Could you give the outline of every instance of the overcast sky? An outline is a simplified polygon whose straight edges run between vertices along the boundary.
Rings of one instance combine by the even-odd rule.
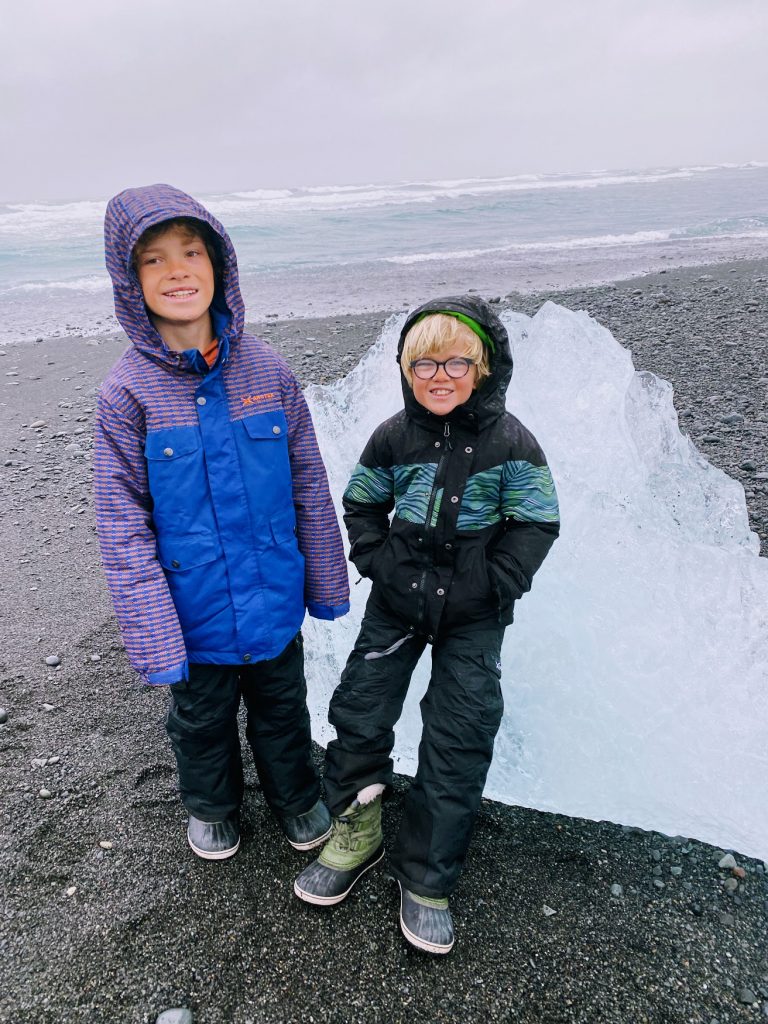
[[[164,3],[154,0],[0,0],[0,201],[104,198],[127,186],[165,180],[197,193],[269,187],[501,175],[530,172],[768,160],[768,1],[759,0],[439,0],[192,0]]]

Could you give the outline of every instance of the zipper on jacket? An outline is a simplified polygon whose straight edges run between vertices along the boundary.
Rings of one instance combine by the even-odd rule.
[[[444,426],[445,449],[442,453],[438,463],[428,506],[425,524],[425,530],[431,529],[431,522],[434,505],[441,480],[441,472],[444,466],[446,459],[446,451],[452,451],[453,447],[450,438],[450,426],[447,421]]]
[[[443,471],[447,458],[447,452],[453,452],[453,447],[450,437],[450,424],[446,421],[444,428],[445,447],[439,459],[428,506],[425,524],[425,547],[428,531],[432,531],[431,521],[437,495],[442,479]],[[426,584],[427,570],[423,569],[419,585],[419,597],[418,616],[419,622],[423,621],[426,601]]]

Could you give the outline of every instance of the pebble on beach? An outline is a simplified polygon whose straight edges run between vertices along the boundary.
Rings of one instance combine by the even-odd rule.
[[[156,1019],[156,1024],[193,1024],[193,1019],[192,1012],[187,1008],[173,1008],[162,1012]]]

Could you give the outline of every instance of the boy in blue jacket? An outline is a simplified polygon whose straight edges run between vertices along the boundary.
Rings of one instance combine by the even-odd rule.
[[[448,954],[455,940],[448,899],[461,873],[503,712],[500,653],[505,628],[559,532],[558,502],[548,464],[534,437],[504,406],[513,364],[506,330],[488,305],[473,295],[435,299],[410,313],[401,332],[398,352],[405,409],[378,427],[363,452],[344,495],[345,520],[351,543],[350,557],[361,574],[374,581],[359,635],[330,704],[329,719],[338,736],[328,745],[325,784],[335,828],[319,857],[295,879],[295,894],[312,904],[328,906],[340,903],[363,874],[382,859],[381,797],[392,778],[394,732],[414,669],[427,644],[432,648],[432,674],[421,708],[423,725],[416,776],[406,797],[403,818],[390,858],[390,867],[401,888],[400,923],[405,938],[416,948],[435,954]]]
[[[102,385],[98,406],[94,467],[96,514],[104,569],[129,659],[146,683],[172,687],[167,729],[177,762],[181,797],[189,815],[188,842],[198,856],[215,861],[237,852],[243,777],[237,718],[241,697],[247,710],[246,733],[266,800],[291,845],[304,851],[324,842],[332,826],[312,763],[300,627],[306,610],[315,617],[333,619],[348,612],[348,579],[337,522],[308,409],[296,380],[283,360],[265,343],[244,332],[244,313],[233,246],[221,224],[190,196],[165,184],[123,191],[109,202],[105,222],[106,263],[113,282],[116,315],[132,343]]]

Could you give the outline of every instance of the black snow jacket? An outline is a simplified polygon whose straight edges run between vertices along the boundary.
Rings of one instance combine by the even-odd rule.
[[[512,622],[514,602],[530,589],[532,580],[559,532],[559,512],[555,487],[544,455],[534,437],[504,406],[513,366],[507,331],[491,308],[475,295],[438,298],[414,310],[403,325],[398,348],[398,361],[408,329],[425,312],[453,311],[470,317],[484,328],[494,344],[489,354],[491,374],[469,399],[446,416],[437,416],[418,403],[406,378],[401,372],[405,409],[380,425],[367,443],[342,499],[351,546],[350,557],[360,574],[373,580],[373,599],[402,621],[405,631],[426,634],[430,640],[459,622]]]

